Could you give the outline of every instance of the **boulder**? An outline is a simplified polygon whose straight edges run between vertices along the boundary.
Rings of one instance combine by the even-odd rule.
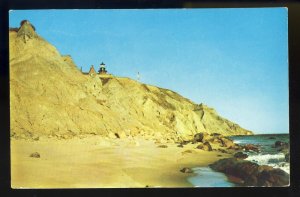
[[[160,145],[156,147],[160,148],[167,148],[169,146],[165,145]]]
[[[280,169],[274,169],[270,170],[264,170],[260,173],[258,175],[258,186],[287,186],[289,183],[289,175],[284,171]]]
[[[193,142],[202,142],[204,135],[203,133],[198,133],[194,135]]]
[[[112,134],[110,132],[109,137],[112,138],[117,138],[122,139],[126,138],[126,136],[125,132],[121,131],[123,132],[120,132]]]
[[[283,152],[288,152],[289,148],[289,144],[285,142],[280,141],[276,141],[274,145],[277,150]]]
[[[244,150],[249,152],[250,151],[259,152],[259,148],[256,146],[251,144],[247,144],[243,146],[243,148]]]
[[[40,154],[37,152],[33,152],[35,153],[30,154],[30,157],[36,158],[40,158]]]
[[[190,168],[185,167],[180,170],[182,173],[193,173],[193,170]]]
[[[275,145],[275,148],[279,148],[280,147],[288,145],[287,144],[287,143],[280,141],[276,141],[274,145]]]
[[[220,138],[220,142],[222,147],[234,147],[235,145],[232,140],[231,140],[227,138],[223,137],[224,138]]]
[[[248,155],[242,152],[238,152],[234,154],[234,157],[238,159],[245,159],[249,156]]]
[[[242,179],[244,183],[242,184],[245,186],[285,186],[289,185],[289,174],[284,171],[280,169],[276,169],[270,166],[259,166],[258,164],[248,161],[235,158],[225,158],[227,159],[222,159],[210,165],[213,170],[224,173],[227,175],[233,176]]]
[[[186,150],[181,153],[183,155],[194,153],[196,153],[196,151],[195,150]]]

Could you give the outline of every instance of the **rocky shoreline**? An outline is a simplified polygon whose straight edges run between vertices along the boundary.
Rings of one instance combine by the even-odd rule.
[[[237,186],[263,186],[267,187],[280,186],[289,186],[289,174],[283,170],[266,165],[260,165],[256,163],[251,161],[245,160],[249,155],[244,152],[252,152],[259,153],[261,149],[257,146],[252,144],[240,145],[236,144],[230,139],[219,134],[197,133],[192,140],[182,143],[185,144],[190,143],[197,144],[197,148],[208,151],[213,151],[213,150],[232,154],[232,157],[228,158],[221,159],[209,165],[212,170],[223,173],[228,177],[228,181],[233,183]],[[273,146],[277,151],[285,154],[285,161],[288,162],[289,160],[289,144],[277,140]],[[210,145],[218,143],[222,148],[217,149],[213,149]],[[192,169],[186,168],[180,170],[185,173],[193,173]]]
[[[234,183],[238,186],[263,186],[267,187],[282,186],[289,186],[290,177],[288,173],[283,170],[279,168],[275,168],[271,166],[267,165],[260,165],[252,161],[244,160],[249,156],[245,153],[241,152],[238,152],[233,155],[233,158],[222,159],[214,163],[209,165],[210,168],[218,172],[221,172],[227,175],[230,181]],[[281,141],[276,141],[272,147],[285,155],[285,161],[289,163],[289,144]],[[242,146],[244,151],[251,151],[260,152],[259,147],[251,144],[245,145],[247,146]]]
[[[269,187],[278,186],[289,186],[289,174],[282,170],[265,165],[259,165],[253,162],[241,159],[235,158],[225,158],[227,159],[222,159],[208,166],[217,172],[221,172],[229,176],[231,176],[229,180],[240,186],[265,186]]]

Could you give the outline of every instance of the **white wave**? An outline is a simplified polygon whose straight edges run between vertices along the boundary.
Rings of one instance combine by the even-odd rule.
[[[247,159],[246,160],[254,162],[260,165],[266,165],[271,166],[275,168],[279,168],[283,170],[288,173],[290,173],[290,164],[286,162],[285,161],[285,156],[283,153],[280,153],[276,154],[268,154],[260,155],[262,154],[254,155],[249,155]]]
[[[237,144],[241,144],[245,142],[242,140],[233,140],[233,142]]]

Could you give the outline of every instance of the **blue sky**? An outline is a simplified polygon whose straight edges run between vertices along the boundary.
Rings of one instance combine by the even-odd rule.
[[[173,90],[197,103],[204,103],[216,109],[219,114],[256,133],[286,133],[289,129],[288,106],[288,55],[287,8],[240,8],[236,9],[176,9],[146,10],[12,10],[10,11],[9,18],[10,27],[18,27],[21,20],[28,19],[36,28],[37,33],[57,48],[63,55],[70,54],[77,65],[87,71],[92,63],[98,69],[100,63],[104,61],[110,73],[120,76],[127,76],[137,80],[137,72],[140,72],[142,82]]]

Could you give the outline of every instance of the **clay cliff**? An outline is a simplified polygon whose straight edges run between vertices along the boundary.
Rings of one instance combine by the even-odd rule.
[[[57,49],[37,34],[34,27],[28,22],[22,22],[21,27],[11,29],[9,33],[10,67],[10,82],[11,136],[18,138],[34,138],[38,136],[46,136],[64,138],[89,134],[106,136],[111,138],[120,137],[144,136],[146,138],[166,139],[175,141],[190,138],[195,134],[200,132],[215,133],[220,133],[224,135],[243,135],[252,134],[252,132],[242,128],[238,125],[218,115],[216,111],[203,104],[197,104],[170,90],[140,83],[132,79],[114,76],[108,79],[102,79],[98,76],[93,77],[82,74],[69,56],[62,56]]]

